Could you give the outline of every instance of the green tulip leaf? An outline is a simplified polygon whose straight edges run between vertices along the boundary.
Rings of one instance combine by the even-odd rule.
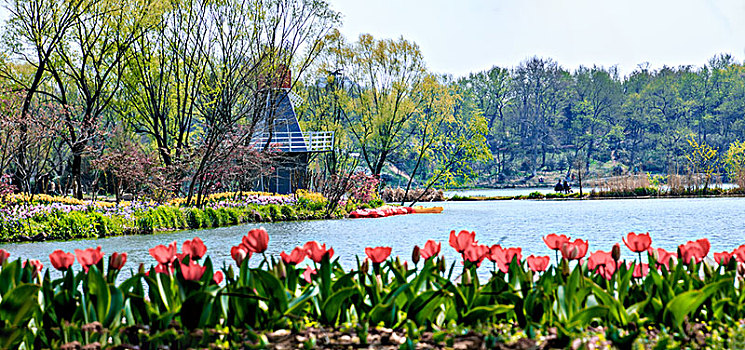
[[[592,320],[596,318],[603,319],[607,316],[609,312],[609,308],[604,305],[598,305],[592,307],[586,308],[574,314],[569,321],[571,325],[578,326],[583,328],[589,325]]]
[[[483,321],[487,320],[496,315],[506,313],[513,310],[514,307],[511,305],[494,305],[490,306],[482,306],[476,307],[467,312],[463,317],[463,321],[468,324],[473,324],[479,321]]]
[[[287,309],[284,314],[286,315],[295,314],[300,310],[304,303],[310,300],[319,294],[318,288],[314,285],[309,285],[301,295],[297,297],[292,299],[289,301]]]
[[[256,269],[252,271],[257,282],[259,282],[264,292],[260,294],[270,297],[271,303],[271,308],[272,308],[281,314],[285,313],[288,307],[287,293],[281,281],[274,276],[274,275],[263,270]]]
[[[94,265],[89,268],[87,276],[87,286],[88,290],[83,292],[87,292],[91,301],[94,302],[96,321],[104,323],[111,307],[111,297],[109,287],[101,274],[95,265]]]
[[[13,288],[4,296],[0,305],[0,318],[8,324],[14,326],[24,326],[31,318],[33,314],[39,307],[37,296],[40,286],[35,284],[21,284]]]
[[[680,328],[686,316],[698,309],[712,294],[727,286],[731,286],[733,282],[732,278],[711,284],[710,284],[700,290],[691,290],[678,295],[669,302],[665,309],[664,316],[665,320],[670,320],[672,325],[675,327]]]
[[[201,291],[194,293],[184,301],[181,307],[180,314],[181,321],[185,328],[192,330],[205,327],[213,306],[213,296],[209,293]]]
[[[346,302],[353,296],[359,294],[359,291],[355,286],[344,288],[330,295],[328,299],[324,302],[321,308],[323,312],[322,317],[329,323],[334,323],[341,309],[342,304]]]

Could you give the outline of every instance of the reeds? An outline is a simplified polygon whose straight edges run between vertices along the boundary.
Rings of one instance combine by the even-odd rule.
[[[629,175],[615,176],[597,179],[592,179],[587,182],[588,187],[592,188],[596,191],[601,192],[632,192],[638,188],[647,188],[651,186],[649,177],[645,174],[639,174],[635,175]]]

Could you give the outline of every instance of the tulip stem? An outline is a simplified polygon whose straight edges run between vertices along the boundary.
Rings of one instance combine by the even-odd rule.
[[[559,260],[558,255],[558,250],[555,250],[556,262],[558,268],[559,262],[560,264]]]
[[[640,270],[641,272],[642,258],[641,251],[638,252],[639,258],[639,262]]]

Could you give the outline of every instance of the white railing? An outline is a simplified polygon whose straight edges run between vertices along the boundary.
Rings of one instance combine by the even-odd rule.
[[[287,152],[322,152],[332,150],[334,139],[334,131],[308,131],[304,132],[274,132],[271,136],[271,141],[268,134],[264,134],[256,139],[254,144],[258,147],[263,147],[269,140],[270,147],[276,149]]]

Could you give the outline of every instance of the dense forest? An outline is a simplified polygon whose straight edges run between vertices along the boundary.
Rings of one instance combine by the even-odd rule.
[[[4,3],[11,16],[3,27],[3,54],[0,58],[0,191],[69,193],[80,199],[85,193],[142,194],[157,200],[183,195],[190,203],[217,191],[255,189],[257,180],[277,166],[281,157],[270,142],[260,144],[256,141],[269,132],[276,91],[290,89],[301,126],[307,131],[334,131],[334,150],[314,155],[306,185],[332,187],[341,179],[361,171],[405,188],[505,183],[546,173],[569,174],[577,168],[595,177],[636,173],[742,173],[745,100],[745,68],[728,55],[717,55],[702,67],[664,67],[655,71],[643,65],[622,78],[615,67],[580,67],[572,72],[549,58],[532,57],[512,68],[497,67],[458,78],[429,71],[418,45],[405,39],[379,39],[366,34],[355,39],[343,37],[337,30],[341,16],[321,0],[257,0],[218,2],[129,0],[114,2],[106,0],[9,0]]]
[[[571,72],[549,58],[532,57],[512,68],[495,67],[460,78],[444,77],[432,78],[447,87],[450,100],[447,110],[456,120],[479,115],[485,124],[481,128],[490,152],[471,167],[461,167],[460,178],[470,184],[493,185],[533,177],[539,172],[573,173],[577,168],[594,176],[604,176],[645,173],[676,174],[711,172],[724,175],[724,181],[734,181],[743,168],[742,138],[745,133],[745,68],[729,55],[717,55],[702,67],[666,67],[654,70],[643,64],[627,76],[621,78],[616,67],[580,67]],[[336,99],[341,95],[352,100],[358,99],[359,78],[342,72],[364,72],[364,66],[356,67],[339,58],[339,52],[334,50],[319,75],[328,72],[329,81],[345,79],[338,87],[322,84],[325,88],[316,95],[333,93]],[[426,183],[428,167],[433,165],[429,152],[416,152],[421,137],[405,138],[406,145],[387,155],[387,161],[398,169],[419,175],[421,183]],[[364,144],[354,128],[357,122],[351,118],[337,118],[343,127],[337,127],[339,138],[350,137],[358,144]],[[339,114],[364,114],[372,108],[361,102],[338,106]],[[421,123],[411,123],[412,130],[402,130],[400,135],[415,135],[425,132]],[[432,111],[429,99],[419,99],[420,111]],[[419,94],[438,100],[434,93],[421,86]],[[327,123],[335,113],[314,117]],[[428,161],[422,171],[419,159],[422,154]],[[358,45],[371,38],[362,36]],[[379,171],[368,162],[371,171]],[[473,120],[462,123],[474,126]],[[309,91],[317,90],[318,82]],[[354,52],[355,46],[346,50]]]
[[[734,153],[745,134],[744,106],[745,78],[743,66],[728,55],[717,55],[702,67],[664,67],[655,71],[642,64],[627,77],[620,77],[616,68],[584,67],[569,72],[551,59],[532,58],[511,69],[496,67],[458,80],[458,84],[487,119],[489,131],[488,141],[495,159],[487,165],[487,174],[499,174],[501,179],[522,172],[532,174],[539,170],[567,170],[581,158],[585,167],[612,163],[617,174],[631,172],[681,173],[697,162],[691,154],[702,146],[722,151],[721,165],[726,166],[726,153],[735,142]]]

